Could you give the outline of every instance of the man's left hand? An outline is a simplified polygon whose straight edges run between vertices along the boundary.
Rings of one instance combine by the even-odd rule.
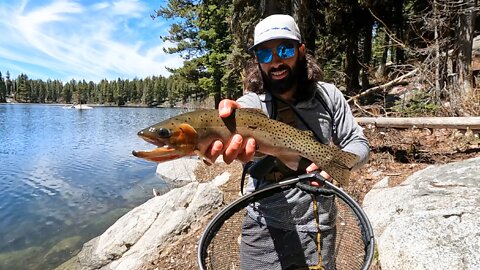
[[[306,172],[309,173],[320,169],[316,164],[312,163],[306,168]],[[332,178],[329,174],[322,170],[319,174],[327,180],[331,181],[332,179]],[[315,186],[319,186],[319,183],[315,181],[311,181],[311,185]]]

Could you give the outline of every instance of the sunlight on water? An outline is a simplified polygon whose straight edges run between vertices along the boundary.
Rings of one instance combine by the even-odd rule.
[[[155,176],[156,165],[136,158],[130,154],[133,149],[148,149],[152,147],[136,136],[138,130],[181,112],[175,109],[122,108],[97,107],[92,110],[82,110],[66,109],[60,106],[24,104],[5,104],[0,107],[0,269],[52,269],[77,252],[83,243],[100,234],[125,212],[152,197],[152,188],[167,191],[169,187]]]

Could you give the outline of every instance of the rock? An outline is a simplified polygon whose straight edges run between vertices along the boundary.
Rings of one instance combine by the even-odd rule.
[[[57,243],[51,248],[49,250],[45,256],[44,254],[44,258],[48,261],[54,261],[54,260],[58,261],[65,253],[70,252],[70,254],[79,246],[76,246],[81,244],[81,237],[79,236],[73,236],[62,240]]]
[[[33,246],[20,250],[12,251],[8,252],[0,253],[0,269],[18,269],[21,267],[25,269],[31,269],[35,267],[36,258],[41,257],[44,253],[44,248],[37,246]],[[21,262],[21,265],[18,263]]]
[[[229,181],[230,179],[231,174],[229,172],[225,172],[220,175],[216,176],[212,181],[213,184],[218,187],[221,186]]]
[[[100,236],[86,243],[79,254],[57,269],[115,269],[119,270],[124,269],[132,270],[139,269],[146,262],[154,260],[163,249],[178,235],[192,227],[198,226],[197,222],[214,208],[219,206],[223,200],[223,194],[213,183],[201,183],[193,182],[180,188],[174,189],[164,195],[155,197],[138,207],[132,210],[122,217]]]
[[[187,183],[191,182],[196,181],[194,171],[198,164],[202,162],[200,159],[188,157],[189,158],[181,158],[165,162],[159,163],[157,167],[156,174],[165,180],[173,183],[178,186],[181,186]]]
[[[381,181],[364,197],[364,208],[373,226],[379,254],[379,259],[382,270],[423,269],[480,269],[480,214],[478,210],[480,206],[480,158],[472,159],[445,165],[431,166],[414,174],[399,186],[389,187],[384,183],[388,178]]]

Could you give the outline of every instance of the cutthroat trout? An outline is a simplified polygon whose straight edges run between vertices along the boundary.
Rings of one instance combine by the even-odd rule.
[[[311,161],[331,176],[341,184],[348,183],[351,168],[356,164],[358,157],[354,154],[343,151],[336,147],[322,144],[315,140],[312,131],[302,131],[284,123],[269,118],[261,110],[242,108],[233,111],[229,117],[225,118],[219,117],[218,110],[211,109],[199,110],[182,114],[163,121],[139,131],[138,135],[146,141],[159,147],[150,151],[133,151],[132,154],[137,157],[156,162],[161,162],[195,154],[204,158],[203,154],[215,139],[227,143],[235,133],[242,135],[244,139],[252,137],[256,140],[257,152],[276,157],[292,170],[297,170],[301,156]]]

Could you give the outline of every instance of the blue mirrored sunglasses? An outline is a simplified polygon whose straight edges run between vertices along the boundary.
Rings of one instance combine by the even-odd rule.
[[[280,44],[275,49],[278,56],[282,59],[287,59],[293,57],[295,54],[295,46],[292,44]],[[271,48],[265,48],[263,49],[259,49],[255,52],[259,63],[268,63],[272,61],[273,57],[273,49]]]

